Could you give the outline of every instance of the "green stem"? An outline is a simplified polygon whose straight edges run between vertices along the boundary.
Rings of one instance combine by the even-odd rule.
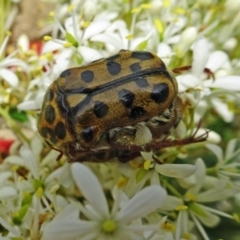
[[[171,185],[165,180],[163,180],[163,182],[166,187],[172,194],[181,199],[182,199],[182,195]]]
[[[217,169],[215,165],[214,167],[208,168],[207,169],[207,175],[216,175],[216,174]]]

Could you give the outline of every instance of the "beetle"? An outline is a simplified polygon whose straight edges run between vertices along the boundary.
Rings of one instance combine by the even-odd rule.
[[[178,85],[175,77],[171,71],[167,69],[163,61],[155,53],[144,51],[136,51],[122,50],[115,55],[92,62],[84,66],[68,69],[62,72],[58,79],[51,84],[47,90],[44,99],[38,123],[38,131],[48,145],[68,156],[70,161],[85,161],[104,162],[116,157],[122,162],[126,162],[140,155],[140,151],[155,151],[168,146],[182,145],[188,143],[203,141],[207,139],[205,135],[196,139],[194,135],[188,138],[171,141],[167,140],[171,130],[176,128],[181,119],[183,106],[178,93]]]

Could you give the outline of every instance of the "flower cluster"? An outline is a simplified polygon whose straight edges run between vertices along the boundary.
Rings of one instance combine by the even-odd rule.
[[[34,45],[25,34],[19,37],[16,45],[11,43],[11,32],[0,32],[0,239],[37,240],[99,240],[108,239],[149,240],[210,239],[209,229],[216,229],[214,238],[229,238],[230,230],[226,229],[227,236],[217,234],[222,219],[229,219],[229,225],[239,224],[240,174],[240,145],[238,119],[240,100],[240,48],[238,44],[239,34],[240,4],[232,0],[221,1],[161,0],[144,1],[140,0],[127,1],[113,0],[72,0],[65,4],[55,3],[41,31],[47,34]],[[69,163],[67,156],[63,156],[57,161],[59,153],[45,145],[37,133],[38,112],[41,108],[46,90],[51,83],[56,80],[63,70],[81,65],[116,54],[122,49],[155,52],[176,76],[178,87],[178,96],[182,103],[182,119],[167,140],[172,143],[177,139],[189,139],[178,146],[170,143],[165,149],[157,149],[153,152],[143,152],[131,162],[122,163],[115,160],[105,163]],[[4,21],[8,31],[16,14],[17,1],[5,6],[1,0],[2,8],[9,12],[9,17],[5,16]],[[206,136],[206,141],[189,144],[191,139]]]

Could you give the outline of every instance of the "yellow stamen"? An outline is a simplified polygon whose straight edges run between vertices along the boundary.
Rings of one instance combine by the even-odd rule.
[[[174,13],[182,15],[186,14],[186,10],[185,9],[180,7],[176,7],[174,10]]]
[[[137,8],[133,8],[131,11],[131,13],[137,13],[141,11],[141,8],[139,7]]]
[[[240,223],[240,219],[238,214],[234,213],[233,215],[233,219],[237,222]]]
[[[50,60],[53,60],[53,54],[50,52],[49,52],[45,54],[45,56],[48,60],[52,61]]]
[[[6,35],[9,36],[13,35],[12,34],[10,31],[6,31]]]
[[[170,6],[170,0],[165,0],[163,1],[163,5],[166,9],[167,8]]]
[[[151,166],[151,161],[150,160],[146,160],[144,163],[144,168],[145,170],[149,170]]]
[[[128,36],[127,34],[126,39],[130,40],[133,39],[134,36],[131,34],[129,35]]]
[[[162,226],[163,229],[170,232],[174,232],[175,230],[175,226],[172,224],[168,222],[165,222]]]
[[[50,17],[54,17],[55,13],[52,11],[50,11],[49,14]]]
[[[163,22],[159,19],[155,19],[154,22],[154,24],[156,28],[159,33],[163,33],[164,29],[164,27]]]
[[[152,4],[148,3],[144,3],[139,6],[143,9],[148,9],[152,8]]]
[[[128,180],[124,177],[120,177],[117,182],[117,185],[119,189],[121,189],[126,185],[127,181]]]
[[[190,234],[186,232],[186,233],[183,234],[183,238],[187,240],[190,239]]]
[[[43,195],[43,188],[41,187],[39,187],[36,192],[36,196],[39,198],[41,198]]]
[[[186,199],[188,200],[195,201],[196,200],[196,196],[190,193],[187,193],[185,196]]]
[[[55,194],[60,187],[60,185],[59,184],[55,184],[52,188],[51,186],[50,193]]]
[[[69,5],[67,11],[70,12],[73,10],[74,6],[74,4],[70,4],[72,5]]]
[[[175,208],[177,211],[180,211],[188,209],[189,208],[185,205],[180,205]]]
[[[19,168],[19,166],[17,165],[13,165],[11,168],[12,171],[14,172],[18,170]]]
[[[52,37],[50,36],[45,36],[43,37],[44,41],[47,41],[52,40]]]
[[[89,21],[84,21],[82,25],[81,24],[82,28],[85,28],[89,26],[91,22]]]
[[[72,46],[72,43],[68,42],[67,42],[62,45],[66,48],[68,48]]]

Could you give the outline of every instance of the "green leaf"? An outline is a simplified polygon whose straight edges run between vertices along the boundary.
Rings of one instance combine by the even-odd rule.
[[[9,116],[10,114],[11,118],[20,122],[26,122],[28,120],[26,112],[20,111],[16,108],[11,108],[9,111]]]
[[[34,182],[34,187],[36,191],[39,187],[41,187],[43,188],[43,181],[39,179],[35,179]]]
[[[144,50],[146,47],[148,43],[148,40],[146,40],[142,42],[137,46],[138,51],[139,50]]]
[[[136,175],[136,181],[139,182],[143,179],[147,172],[147,171],[148,170],[142,169],[138,171]]]
[[[30,204],[32,201],[32,197],[33,196],[29,195],[25,197],[24,197],[22,201],[22,206],[25,205]]]
[[[190,203],[188,206],[192,211],[199,215],[203,217],[207,217],[207,215],[205,211],[198,205],[194,203]]]
[[[69,33],[66,33],[66,40],[72,44],[73,46],[77,48],[78,47],[78,43],[75,39],[73,35]]]

